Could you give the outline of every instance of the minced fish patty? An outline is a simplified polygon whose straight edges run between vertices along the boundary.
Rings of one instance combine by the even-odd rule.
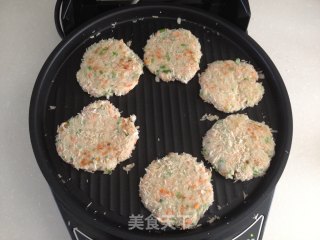
[[[258,104],[258,102],[262,99],[264,92],[264,86],[259,82],[257,82],[258,78],[258,74],[252,65],[238,59],[235,61],[230,60],[220,61],[216,61],[208,65],[207,69],[200,75],[199,82],[201,87],[200,92],[200,97],[206,102],[213,104],[218,110],[228,113],[239,111],[247,107],[252,107]]]
[[[146,168],[146,173],[140,181],[140,196],[145,207],[152,212],[153,216],[162,224],[174,227],[180,227],[184,229],[195,227],[200,219],[208,209],[213,202],[213,187],[211,183],[211,172],[203,164],[196,161],[196,159],[189,154],[184,153],[180,154],[176,153],[171,153],[161,159],[155,160]]]
[[[86,51],[83,57],[82,62],[76,76],[80,85],[84,91],[95,97],[100,97],[105,96],[108,98],[114,94],[118,96],[126,94],[135,87],[138,83],[140,76],[143,72],[143,62],[123,41],[111,38],[112,39],[103,40],[90,46]]]
[[[257,177],[263,176],[269,167],[271,159],[275,153],[275,144],[271,130],[266,124],[254,121],[248,118],[248,116],[243,114],[234,114],[236,115],[231,115],[224,119],[216,122],[210,130],[208,131],[203,139],[203,157],[212,164],[215,170],[227,179],[231,179],[245,181]]]
[[[197,38],[188,30],[180,28],[181,29],[160,29],[155,34],[151,35],[144,49],[144,60],[145,64],[151,72],[164,81],[171,81],[178,80],[184,83],[188,83],[194,76],[199,69],[199,65],[202,54],[200,44]]]
[[[115,168],[117,164],[129,158],[133,150],[138,139],[138,130],[134,123],[136,117],[133,115],[128,118],[124,118],[120,116],[119,110],[106,100],[101,100],[92,103],[85,107],[82,112],[59,125],[57,130],[56,141],[56,148],[59,155],[64,161],[72,165],[77,169],[82,169],[91,172],[99,170],[109,174]]]

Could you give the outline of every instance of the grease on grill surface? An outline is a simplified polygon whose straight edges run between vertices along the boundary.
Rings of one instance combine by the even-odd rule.
[[[241,110],[247,107],[252,107],[258,104],[258,103],[262,98],[264,93],[264,89],[261,83],[257,82],[258,78],[258,74],[255,70],[253,66],[239,59],[235,61],[230,60],[222,61],[216,61],[208,65],[207,69],[200,75],[199,82],[201,87],[200,92],[200,97],[206,102],[213,104],[217,110],[229,113]]]
[[[112,105],[108,100],[103,101],[97,101],[86,106],[81,113],[58,126],[56,140],[56,146],[59,156],[66,162],[72,165],[77,169],[82,169],[91,172],[99,170],[109,173],[121,162],[129,158],[133,150],[138,139],[138,129],[134,124],[135,116],[124,118],[120,116],[119,110]]]
[[[201,46],[197,38],[188,30],[180,28],[181,29],[160,29],[155,34],[151,35],[144,49],[144,61],[149,70],[154,74],[164,81],[171,81],[178,80],[184,83],[188,83],[194,76],[199,69],[199,65],[202,54],[201,51]]]
[[[231,179],[245,181],[257,177],[263,176],[269,167],[271,159],[275,153],[275,144],[271,130],[266,124],[257,122],[250,119],[245,114],[234,114],[236,115],[231,115],[224,119],[216,122],[208,131],[203,139],[203,155],[206,160],[209,161],[218,172],[227,179]]]
[[[160,222],[165,225],[180,227],[184,229],[195,227],[199,220],[213,203],[213,187],[211,183],[211,171],[205,168],[202,162],[200,163],[193,157],[189,154],[184,153],[180,154],[176,153],[171,153],[161,159],[155,160],[146,168],[146,173],[140,181],[140,195],[143,203],[146,208],[151,211],[155,218]]]

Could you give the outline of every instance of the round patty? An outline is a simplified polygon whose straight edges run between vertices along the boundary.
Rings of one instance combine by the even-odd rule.
[[[146,168],[146,173],[140,181],[140,196],[145,207],[150,210],[155,218],[164,225],[180,227],[184,229],[190,228],[196,226],[199,220],[208,209],[213,202],[213,187],[211,183],[211,172],[201,163],[197,162],[195,158],[188,154],[184,153],[180,154],[175,153],[171,153],[161,159],[155,160]]]
[[[83,57],[82,62],[76,76],[80,85],[84,91],[95,97],[100,97],[105,96],[108,98],[114,94],[118,96],[126,94],[135,87],[138,83],[140,76],[143,72],[143,61],[121,40],[117,40],[112,38],[107,40],[103,40],[90,46],[86,51]]]
[[[235,61],[230,60],[222,61],[216,61],[208,65],[207,69],[202,73],[199,79],[200,87],[201,85],[200,94],[201,98],[206,102],[213,104],[218,110],[228,113],[238,111],[247,107],[252,107],[257,104],[262,98],[264,93],[264,89],[261,83],[257,82],[258,78],[258,74],[252,65],[251,65],[238,59]]]
[[[134,123],[135,117],[134,115],[129,118],[124,118],[120,116],[119,110],[112,105],[108,100],[103,101],[97,101],[86,106],[81,113],[58,126],[56,140],[56,148],[59,155],[64,161],[72,165],[76,168],[92,172],[99,170],[109,173],[115,168],[117,164],[129,158],[135,147],[138,137],[138,130]]]
[[[245,115],[241,114],[234,114],[236,115],[231,115],[224,119],[216,122],[210,130],[208,131],[203,139],[203,157],[212,164],[216,171],[226,178],[231,179],[245,181],[257,177],[263,176],[269,167],[271,159],[275,153],[275,144],[271,130],[266,124],[257,122],[250,119]]]
[[[192,79],[199,69],[199,65],[202,54],[200,44],[198,40],[190,31],[181,28],[179,29],[162,29],[151,35],[144,49],[144,61],[149,70],[164,81],[174,81],[175,79],[185,83]]]

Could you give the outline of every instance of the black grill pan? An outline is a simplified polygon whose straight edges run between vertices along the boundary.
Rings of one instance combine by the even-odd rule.
[[[31,141],[36,158],[43,173],[58,201],[81,222],[89,227],[121,238],[136,239],[203,239],[209,236],[221,239],[246,216],[253,214],[257,206],[275,186],[283,171],[290,151],[292,132],[292,119],[290,103],[284,84],[275,66],[266,54],[255,41],[232,25],[220,19],[199,11],[178,6],[141,6],[122,9],[102,16],[76,30],[60,43],[51,54],[43,66],[35,84],[31,100],[29,121]],[[138,86],[125,96],[109,98],[111,102],[122,111],[123,116],[137,115],[137,123],[140,128],[140,137],[132,157],[118,166],[111,175],[105,175],[99,172],[93,174],[76,170],[61,160],[55,149],[56,126],[80,112],[84,106],[96,100],[83,92],[76,80],[75,76],[86,48],[101,39],[112,37],[132,42],[131,48],[143,59],[143,46],[151,34],[162,28],[180,28],[190,29],[200,40],[203,54],[200,66],[202,72],[207,64],[215,60],[240,58],[248,61],[265,74],[263,82],[265,94],[258,106],[241,111],[252,119],[265,122],[275,130],[276,154],[266,175],[244,183],[227,180],[214,172],[213,180],[215,201],[200,222],[202,225],[195,229],[184,231],[179,230],[155,231],[128,230],[128,219],[131,214],[148,216],[149,212],[142,206],[138,193],[138,182],[145,172],[145,168],[152,160],[162,157],[170,152],[188,152],[202,161],[201,148],[202,138],[213,122],[199,120],[206,113],[216,114],[222,119],[228,115],[218,111],[213,106],[203,102],[199,96],[199,85],[197,75],[186,85],[178,82],[166,83],[157,83],[151,73],[145,68]],[[121,168],[130,163],[135,163],[135,167],[128,174]],[[215,215],[221,218],[209,224],[207,219]],[[179,16],[182,20],[181,24],[176,23]]]

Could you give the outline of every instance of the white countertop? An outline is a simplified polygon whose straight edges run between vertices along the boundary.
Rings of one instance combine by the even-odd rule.
[[[67,231],[47,184],[38,167],[33,154],[29,138],[28,121],[29,102],[33,86],[39,71],[45,60],[60,40],[54,25],[53,12],[55,0],[42,0],[10,1],[0,0],[0,70],[2,74],[0,82],[0,147],[1,151],[0,186],[0,239],[61,240],[70,239]],[[289,0],[269,1],[255,0],[251,2],[252,17],[249,27],[249,34],[260,44],[273,60],[282,75],[290,96],[293,111],[294,133],[291,154],[286,168],[278,184],[266,227],[264,240],[287,239],[320,239],[318,229],[320,210],[320,125],[318,121],[320,117],[320,0]]]

